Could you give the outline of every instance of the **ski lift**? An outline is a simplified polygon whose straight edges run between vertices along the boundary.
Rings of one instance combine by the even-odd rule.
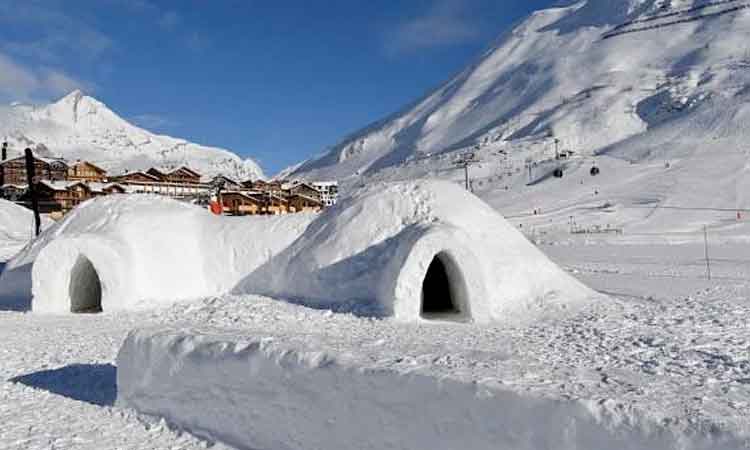
[[[600,174],[600,170],[597,166],[593,166],[590,170],[590,175],[592,176],[596,176]]]
[[[564,172],[562,168],[557,168],[553,173],[554,177],[557,178],[563,178],[564,174]]]

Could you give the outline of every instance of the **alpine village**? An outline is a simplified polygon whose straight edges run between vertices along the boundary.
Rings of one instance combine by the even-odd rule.
[[[0,197],[45,214],[54,219],[59,219],[79,204],[99,196],[127,194],[156,194],[194,203],[208,207],[216,215],[274,215],[303,212],[317,212],[336,203],[338,195],[338,185],[337,181],[313,182],[294,180],[253,180],[237,181],[222,175],[206,180],[201,174],[186,166],[163,168],[154,167],[144,171],[134,171],[115,176],[108,174],[106,170],[88,161],[79,160],[70,162],[63,159],[36,156],[27,148],[24,155],[8,159],[8,144],[3,142],[0,163]]]

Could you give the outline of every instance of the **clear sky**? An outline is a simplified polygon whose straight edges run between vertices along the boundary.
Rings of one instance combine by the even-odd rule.
[[[0,0],[0,99],[4,101],[48,102],[78,87],[102,101],[124,117],[149,129],[209,145],[224,147],[258,160],[269,175],[322,151],[350,133],[397,110],[428,92],[477,58],[500,33],[529,12],[552,4],[551,0],[227,0]]]

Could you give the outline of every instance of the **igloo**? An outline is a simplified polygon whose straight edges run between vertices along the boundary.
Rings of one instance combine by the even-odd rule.
[[[0,290],[17,289],[13,296],[30,296],[32,311],[52,313],[91,312],[146,308],[172,302],[229,293],[262,295],[317,307],[409,321],[430,320],[465,322],[487,322],[536,316],[539,312],[555,312],[594,297],[592,292],[552,263],[499,214],[475,196],[448,182],[417,181],[374,185],[359,190],[322,213],[264,217],[217,217],[198,207],[155,196],[115,196],[96,199],[81,206],[31,244],[12,261],[0,280]]]
[[[375,185],[361,189],[315,219],[298,239],[245,278],[233,291],[239,294],[256,294],[293,300],[309,306],[389,317],[404,321],[435,320],[465,322],[487,322],[535,317],[539,314],[562,310],[596,297],[592,291],[561,270],[498,213],[474,195],[451,183],[436,181],[414,181]]]
[[[8,264],[0,279],[0,298],[29,304],[34,312],[53,313],[74,313],[142,309],[179,301],[223,294],[230,290],[244,277],[295,240],[314,218],[311,214],[277,217],[238,218],[214,216],[202,208],[162,197],[147,195],[100,197],[81,205],[28,246]]]

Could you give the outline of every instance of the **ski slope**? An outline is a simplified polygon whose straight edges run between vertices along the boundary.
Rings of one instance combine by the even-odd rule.
[[[383,180],[437,178],[463,183],[463,171],[454,164],[461,154],[472,152],[481,162],[469,168],[475,192],[507,216],[530,215],[535,209],[560,211],[548,225],[566,229],[571,215],[579,222],[653,232],[679,232],[730,226],[729,219],[750,208],[747,197],[749,89],[750,83],[750,12],[745,1],[683,1],[588,0],[536,12],[500,37],[480,59],[439,89],[398,113],[344,139],[327,154],[298,166],[293,173],[304,178],[341,178],[344,188]],[[594,165],[603,170],[597,178],[587,175]],[[566,173],[562,181],[551,175],[559,167]],[[563,160],[555,159],[556,146],[558,152],[573,155]]]

